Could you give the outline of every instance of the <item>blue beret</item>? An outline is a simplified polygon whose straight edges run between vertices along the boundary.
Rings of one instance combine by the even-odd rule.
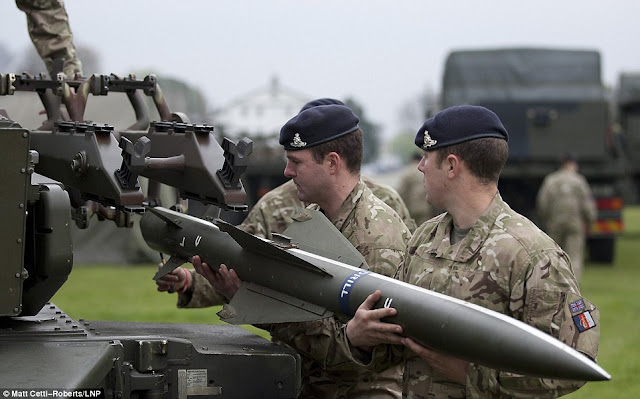
[[[415,138],[415,145],[424,150],[434,150],[443,147],[475,139],[491,137],[500,138],[508,141],[508,133],[497,115],[486,107],[467,105],[461,105],[448,108],[439,112],[433,117],[427,120],[419,130]]]
[[[306,109],[285,123],[280,132],[279,143],[284,146],[284,150],[300,150],[312,147],[327,142],[356,131],[359,127],[358,125],[359,119],[348,106],[333,104],[331,105],[321,105]]]
[[[322,98],[314,100],[313,100],[307,103],[303,106],[299,112],[305,111],[306,109],[321,105],[330,105],[332,104],[343,105],[345,104],[341,101],[336,99],[328,98]]]

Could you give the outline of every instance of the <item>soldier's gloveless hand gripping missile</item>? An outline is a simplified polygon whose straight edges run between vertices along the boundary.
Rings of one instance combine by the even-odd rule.
[[[233,324],[256,324],[307,321],[331,316],[335,312],[352,317],[360,304],[375,290],[381,290],[382,296],[375,307],[395,307],[398,315],[384,320],[402,326],[405,335],[426,346],[438,351],[498,370],[539,377],[588,381],[610,379],[610,375],[589,358],[547,334],[513,318],[458,299],[437,293],[359,268],[366,265],[364,259],[337,229],[320,212],[304,210],[308,215],[307,221],[293,223],[278,239],[271,241],[254,236],[220,220],[214,223],[159,207],[147,209],[141,220],[141,231],[149,247],[172,256],[153,278],[159,278],[197,255],[216,271],[222,262],[235,271],[244,283],[231,302],[220,314],[222,319]]]

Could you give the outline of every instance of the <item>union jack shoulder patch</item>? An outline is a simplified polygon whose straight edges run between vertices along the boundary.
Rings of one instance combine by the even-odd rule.
[[[581,299],[578,300],[573,302],[569,304],[570,310],[572,314],[577,314],[575,313],[583,312],[586,308],[584,301]]]

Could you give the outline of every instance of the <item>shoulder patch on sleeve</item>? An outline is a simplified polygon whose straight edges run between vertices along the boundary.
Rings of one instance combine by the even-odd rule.
[[[579,332],[583,332],[588,330],[596,326],[595,322],[592,317],[589,311],[585,311],[585,312],[575,315],[572,317],[575,324],[579,331]]]
[[[570,310],[573,316],[574,315],[584,311],[585,309],[585,304],[583,300],[579,299],[569,304]]]

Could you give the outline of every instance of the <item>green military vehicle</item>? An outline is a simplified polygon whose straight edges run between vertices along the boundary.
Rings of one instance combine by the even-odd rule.
[[[620,74],[615,102],[618,123],[614,127],[612,131],[613,138],[621,142],[625,156],[627,160],[628,170],[633,182],[633,200],[637,203],[640,192],[640,72],[626,72]]]
[[[74,320],[49,300],[59,290],[64,290],[64,284],[73,267],[73,245],[70,229],[72,222],[85,227],[90,223],[114,223],[113,228],[130,228],[136,217],[157,200],[143,193],[138,180],[139,176],[177,188],[181,197],[230,211],[246,210],[246,193],[239,179],[248,164],[252,143],[246,139],[236,144],[226,140],[221,145],[213,138],[213,126],[191,124],[186,115],[170,110],[154,77],[149,75],[143,80],[102,75],[70,80],[61,75],[53,79],[40,76],[0,74],[0,96],[10,96],[17,92],[40,97],[48,118],[39,129],[26,129],[0,109],[0,145],[3,182],[0,186],[0,210],[4,219],[0,249],[5,258],[0,267],[0,389],[5,397],[158,398],[200,398],[297,397],[300,389],[300,358],[296,352],[234,326]],[[84,111],[90,94],[96,98],[112,92],[126,93],[136,116],[136,124],[117,132],[111,125],[84,121]],[[142,92],[152,97],[162,120],[150,123]]]
[[[597,51],[587,50],[532,48],[505,48],[454,51],[449,54],[444,68],[441,105],[445,107],[461,104],[483,105],[497,113],[510,133],[509,158],[499,181],[499,188],[503,197],[515,210],[536,221],[535,198],[544,176],[556,169],[562,153],[571,152],[578,155],[581,173],[587,178],[597,202],[598,219],[591,227],[588,239],[588,250],[591,261],[609,263],[613,260],[616,236],[622,231],[623,186],[625,178],[624,162],[619,143],[610,136],[611,121],[608,101],[602,80],[600,55]]]

